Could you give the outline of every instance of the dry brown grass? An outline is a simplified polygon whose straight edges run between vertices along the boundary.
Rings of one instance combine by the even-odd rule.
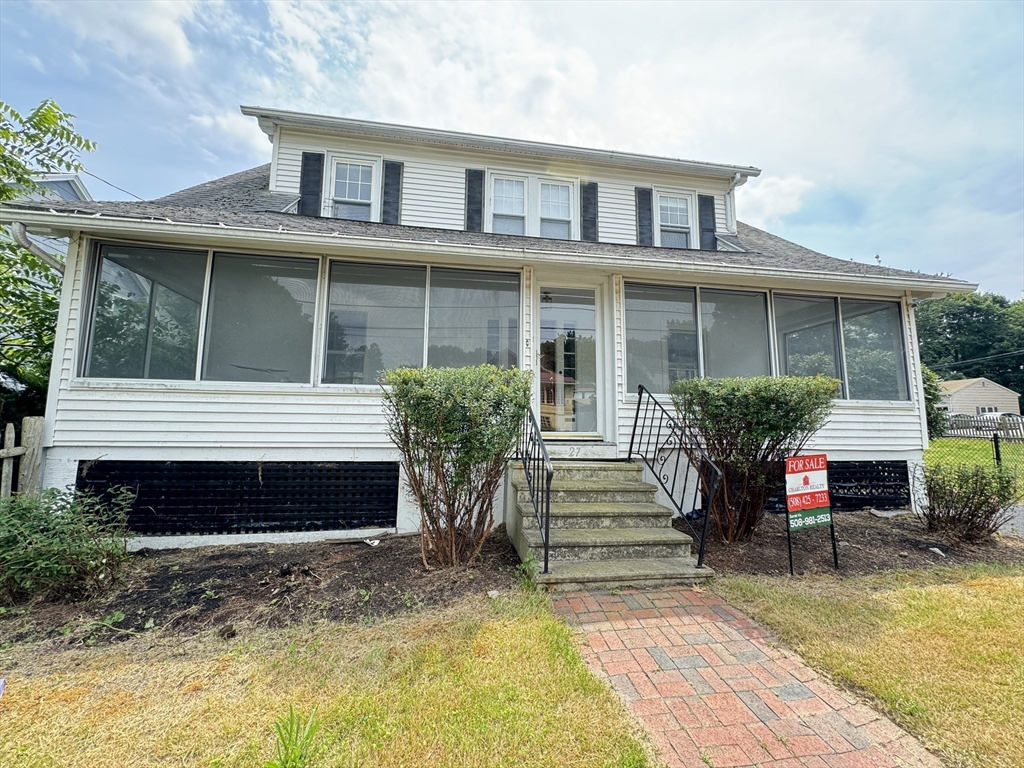
[[[6,693],[0,701],[0,765],[23,766],[261,766],[273,753],[273,721],[291,705],[305,714],[318,705],[321,722],[317,765],[434,766],[604,765],[649,766],[648,750],[637,737],[634,723],[608,687],[591,676],[579,656],[568,628],[551,616],[544,597],[520,596],[492,602],[474,598],[450,608],[362,626],[325,623],[278,631],[247,629],[228,642],[210,633],[188,639],[145,636],[104,648],[55,651],[21,646],[0,654],[0,667],[8,668]]]
[[[921,572],[894,572],[842,580],[824,577],[799,579],[732,577],[716,580],[716,591],[770,627],[809,662],[841,682],[869,695],[900,724],[922,737],[951,765],[981,768],[1022,768],[1024,761],[1024,569],[987,566]]]

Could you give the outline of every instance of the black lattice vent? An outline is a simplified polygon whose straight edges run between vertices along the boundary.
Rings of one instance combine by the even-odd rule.
[[[106,495],[113,486],[129,486],[138,493],[128,520],[131,530],[142,535],[249,533],[313,531],[396,526],[399,481],[398,463],[386,462],[224,462],[102,461],[80,462],[76,487]]]
[[[858,511],[867,507],[882,510],[902,509],[910,507],[910,489],[908,467],[906,461],[828,461],[828,477],[832,507],[835,511],[846,512]],[[766,511],[781,513],[787,509],[784,486],[768,500],[765,506]]]

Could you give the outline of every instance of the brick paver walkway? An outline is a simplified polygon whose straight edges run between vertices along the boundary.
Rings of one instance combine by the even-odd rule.
[[[766,768],[940,768],[941,763],[913,738],[878,713],[823,680],[794,654],[776,647],[769,633],[720,599],[698,590],[675,587],[658,590],[624,590],[616,595],[608,592],[575,592],[555,597],[554,609],[585,634],[584,656],[594,672],[607,678],[648,730],[663,759],[672,768],[724,768],[747,766]]]

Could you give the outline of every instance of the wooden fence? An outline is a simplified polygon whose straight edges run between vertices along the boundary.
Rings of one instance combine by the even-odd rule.
[[[995,433],[1002,437],[1024,438],[1024,420],[998,414],[991,414],[987,416],[974,416],[958,414],[954,414],[949,417],[947,425],[946,436],[953,437],[978,437],[990,439]]]
[[[26,494],[37,493],[41,487],[42,481],[43,433],[44,419],[40,417],[27,417],[22,420],[21,445],[17,447],[14,424],[7,424],[3,433],[3,442],[0,446],[0,463],[2,467],[0,474],[0,498],[11,497],[13,487],[15,458],[18,460],[17,492]]]

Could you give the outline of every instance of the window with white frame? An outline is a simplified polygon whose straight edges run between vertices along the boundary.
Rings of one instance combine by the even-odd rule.
[[[691,248],[691,241],[692,218],[694,211],[693,195],[682,193],[657,191],[658,224],[655,245],[662,247],[677,248]]]
[[[571,187],[567,184],[540,182],[540,236],[546,238],[567,240],[571,238],[572,213],[571,208]]]
[[[329,215],[336,218],[365,221],[378,221],[379,194],[380,182],[379,161],[371,158],[349,157],[332,157],[328,196],[330,208]]]
[[[578,238],[578,220],[576,198],[578,186],[575,182],[534,176],[520,176],[493,171],[488,178],[488,209],[485,230],[495,233],[569,240]]]
[[[526,234],[526,202],[525,181],[521,179],[494,177],[493,182],[492,213],[492,231],[501,234],[522,235]]]

